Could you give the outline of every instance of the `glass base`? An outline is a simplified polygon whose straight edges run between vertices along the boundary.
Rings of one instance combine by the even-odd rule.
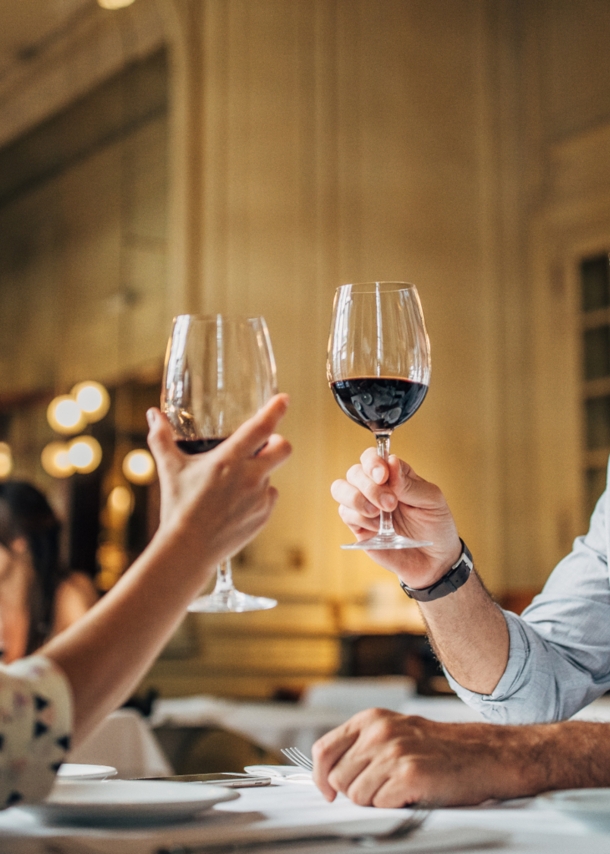
[[[277,606],[277,600],[269,598],[249,595],[233,589],[216,591],[209,595],[199,597],[188,606],[188,612],[194,613],[227,613],[266,610]]]
[[[395,534],[383,535],[377,534],[371,538],[358,542],[341,545],[341,549],[380,550],[394,550],[426,547],[434,544],[430,541],[419,541]]]

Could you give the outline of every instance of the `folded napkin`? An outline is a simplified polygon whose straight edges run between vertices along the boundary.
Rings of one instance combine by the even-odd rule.
[[[312,777],[312,773],[293,765],[253,765],[244,767],[245,772],[252,775],[264,775],[272,778],[275,783],[302,783],[308,785],[314,785]]]

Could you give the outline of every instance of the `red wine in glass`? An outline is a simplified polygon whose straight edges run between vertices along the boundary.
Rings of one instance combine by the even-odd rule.
[[[423,401],[428,389],[427,384],[402,378],[384,377],[359,377],[331,382],[331,389],[338,404],[344,413],[354,421],[375,433],[394,429],[408,420],[417,410]]]
[[[356,423],[370,430],[375,436],[378,454],[387,461],[389,457],[390,436],[395,429],[412,417],[422,403],[428,390],[430,371],[430,349],[418,294],[415,286],[404,283],[375,282],[358,285],[344,285],[336,290],[328,349],[327,377],[335,399],[343,412]],[[391,513],[381,511],[379,532],[369,539],[343,546],[343,548],[374,549],[418,548],[430,544],[398,535],[394,530]]]
[[[189,455],[193,455],[207,452],[212,450],[224,441],[226,437],[221,438],[211,438],[189,439],[176,439],[176,445],[180,450]]]

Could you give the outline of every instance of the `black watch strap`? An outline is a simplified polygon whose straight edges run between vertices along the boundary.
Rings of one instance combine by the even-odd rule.
[[[473,569],[473,558],[466,544],[460,539],[462,546],[462,551],[458,560],[443,577],[429,587],[418,589],[410,588],[401,579],[400,586],[409,597],[418,601],[427,602],[441,598],[455,592],[466,583]]]

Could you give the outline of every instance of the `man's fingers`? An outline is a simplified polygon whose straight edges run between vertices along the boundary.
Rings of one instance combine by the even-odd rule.
[[[389,465],[390,473],[387,485],[395,494],[400,502],[409,506],[425,509],[433,509],[445,503],[442,493],[437,486],[419,477],[409,465],[396,457],[390,457]]]
[[[365,472],[375,483],[380,484],[385,483],[389,475],[388,465],[384,460],[380,458],[375,448],[370,447],[361,454],[361,463]]]
[[[336,791],[328,781],[329,773],[342,755],[351,747],[358,737],[358,731],[350,730],[345,724],[328,733],[316,742],[312,749],[314,763],[313,780],[327,800],[334,800]]]
[[[372,764],[371,757],[363,754],[354,756],[355,750],[349,749],[344,755],[339,759],[329,773],[328,781],[334,790],[347,795],[358,804],[365,805],[371,802],[367,800],[359,800],[361,790],[365,792],[370,788],[370,781],[375,775],[371,775],[369,769]],[[353,798],[352,790],[358,795]]]
[[[347,508],[368,517],[378,517],[379,513],[379,508],[367,500],[367,499],[360,491],[345,480],[336,480],[331,485],[331,494],[335,501]]]
[[[380,808],[398,809],[423,800],[422,795],[416,795],[413,785],[407,785],[403,777],[396,774],[392,775],[391,772],[384,778],[382,783],[372,795],[367,804]]]
[[[381,487],[371,479],[366,473],[362,465],[354,465],[347,472],[346,479],[349,484],[363,494],[364,497],[377,508],[392,512],[396,507],[398,502],[396,496],[393,491],[389,488],[389,483]]]
[[[360,773],[354,777],[346,789],[341,789],[351,800],[360,805],[365,806],[373,805],[378,792],[386,783],[388,779],[388,775],[387,770],[382,767],[382,764],[373,760],[363,767]]]
[[[352,531],[355,535],[360,537],[369,536],[371,532],[377,532],[379,527],[379,516],[372,518],[365,517],[355,511],[340,505],[338,509],[339,514],[342,520]]]
[[[263,447],[274,432],[277,425],[285,413],[288,406],[289,399],[287,394],[279,394],[274,397],[252,417],[239,427],[224,443],[228,448],[235,451],[241,456],[247,457],[253,456],[259,451],[259,458],[267,451]]]

